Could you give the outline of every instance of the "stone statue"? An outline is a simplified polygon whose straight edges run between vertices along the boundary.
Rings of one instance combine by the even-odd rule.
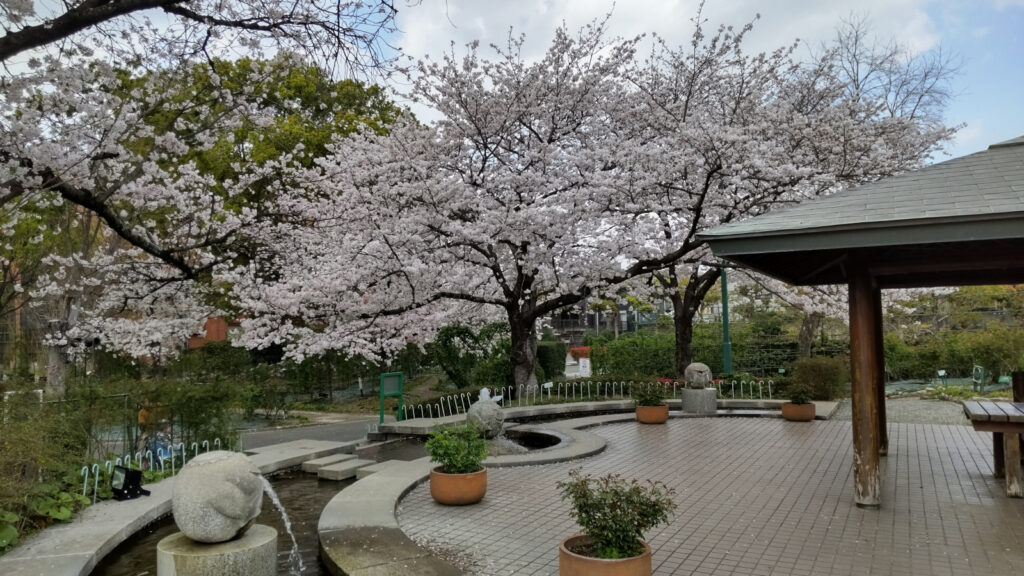
[[[232,540],[244,534],[260,512],[263,493],[263,481],[259,469],[243,454],[226,451],[213,451],[199,455],[184,466],[176,477],[172,497],[172,511],[175,522],[182,533],[192,540],[207,543],[223,542]]]
[[[702,389],[712,387],[712,373],[710,369],[706,364],[700,363],[692,363],[685,368],[684,375],[685,387],[692,389]]]
[[[467,411],[466,421],[474,424],[481,430],[481,434],[487,439],[491,439],[500,435],[503,430],[504,414],[501,407],[497,402],[501,397],[491,398],[489,388],[481,388],[479,400],[472,404]]]

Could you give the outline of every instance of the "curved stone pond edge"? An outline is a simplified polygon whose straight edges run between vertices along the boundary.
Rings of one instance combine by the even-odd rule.
[[[427,456],[413,461],[396,464],[358,481],[342,490],[324,507],[318,526],[322,562],[334,576],[367,576],[374,574],[431,576],[460,575],[462,571],[409,539],[400,528],[395,512],[400,500],[418,485],[427,480],[432,466]],[[546,449],[520,454],[489,457],[483,463],[488,468],[554,463],[586,457],[603,451],[607,442],[601,437],[581,429],[613,422],[633,420],[634,414],[608,414],[539,425],[519,425],[515,429],[554,433],[570,440]]]
[[[610,400],[524,406],[509,406],[503,409],[506,422],[528,422],[536,420],[550,421],[560,418],[573,418],[581,415],[634,414],[635,406],[632,400]],[[780,417],[780,409],[785,400],[718,399],[716,414],[697,414],[681,412],[681,399],[668,399],[671,417],[741,416],[746,417]],[[434,418],[417,418],[379,424],[376,431],[368,435],[371,440],[377,440],[414,435],[426,435],[434,426],[458,423],[465,419],[465,413]],[[829,419],[838,407],[838,402],[816,401],[816,419]]]
[[[144,487],[151,491],[150,495],[127,501],[107,500],[90,506],[77,515],[70,523],[51,526],[28,539],[18,547],[0,558],[0,575],[9,576],[88,576],[102,559],[125,540],[154,521],[170,513],[173,488],[175,478],[171,477]],[[337,453],[353,451],[357,443],[301,440],[254,450],[250,457],[263,474],[267,474],[295,466],[306,460]]]

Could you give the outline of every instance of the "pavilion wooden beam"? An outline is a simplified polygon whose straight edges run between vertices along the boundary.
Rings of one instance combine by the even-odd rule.
[[[880,437],[879,390],[880,386],[878,365],[883,360],[877,356],[881,347],[876,343],[881,329],[878,325],[881,319],[880,298],[876,296],[878,288],[862,259],[853,259],[847,269],[849,290],[852,422],[853,430],[855,504],[863,508],[878,508],[880,504]]]

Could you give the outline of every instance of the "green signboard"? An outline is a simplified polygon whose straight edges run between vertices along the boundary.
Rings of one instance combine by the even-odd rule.
[[[384,423],[384,399],[388,397],[398,397],[397,419],[402,420],[402,400],[404,381],[404,377],[402,372],[393,372],[391,373],[385,373],[380,376],[379,395],[380,393],[380,423]]]

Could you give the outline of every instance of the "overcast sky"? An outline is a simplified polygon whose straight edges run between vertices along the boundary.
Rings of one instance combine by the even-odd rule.
[[[749,39],[749,49],[766,50],[789,44],[796,39],[814,46],[831,39],[836,25],[844,17],[865,15],[880,38],[894,38],[920,51],[936,49],[953,52],[963,60],[962,71],[954,85],[955,97],[947,112],[947,124],[966,124],[948,151],[955,157],[982,150],[993,143],[1024,135],[1024,0],[859,0],[855,2],[836,0],[709,0],[703,14],[713,29],[720,24],[742,25],[761,14]],[[689,40],[698,0],[541,0],[424,0],[415,6],[400,7],[398,23],[402,33],[393,40],[409,57],[438,56],[454,44],[459,53],[468,41],[479,40],[482,46],[506,41],[510,26],[527,36],[525,51],[528,57],[544,52],[556,27],[565,22],[573,30],[612,10],[611,33],[625,38],[652,31],[679,44]],[[425,111],[414,109],[422,117]]]

